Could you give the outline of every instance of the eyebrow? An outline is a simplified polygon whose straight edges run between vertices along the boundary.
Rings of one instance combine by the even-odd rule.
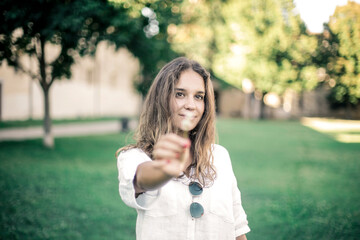
[[[176,91],[179,91],[186,92],[186,90],[182,88],[175,88]],[[196,91],[198,92],[196,93],[205,94],[205,92],[203,91]]]

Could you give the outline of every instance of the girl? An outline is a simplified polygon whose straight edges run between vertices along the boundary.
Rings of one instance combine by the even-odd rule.
[[[136,239],[141,240],[183,239],[205,240],[241,240],[246,239],[245,234],[250,231],[245,213],[241,204],[240,192],[233,172],[229,155],[226,149],[219,145],[215,144],[215,114],[214,93],[209,73],[197,62],[182,57],[173,60],[162,68],[155,79],[146,98],[136,135],[136,144],[127,146],[118,150],[119,191],[122,199],[127,205],[136,209],[138,214],[136,226]]]

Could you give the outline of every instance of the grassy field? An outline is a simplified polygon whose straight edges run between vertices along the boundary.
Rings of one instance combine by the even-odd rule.
[[[252,230],[248,235],[248,239],[359,239],[360,233],[360,143],[339,143],[332,138],[305,127],[297,122],[288,122],[224,120],[218,122],[219,142],[229,150],[239,187],[242,192],[243,205],[247,213],[250,226]],[[17,142],[0,142],[0,210],[1,214],[0,239],[135,239],[135,224],[136,212],[123,204],[118,194],[116,161],[114,155],[115,150],[124,144],[126,135],[112,135],[56,139],[56,150],[48,150],[42,147],[41,140]]]

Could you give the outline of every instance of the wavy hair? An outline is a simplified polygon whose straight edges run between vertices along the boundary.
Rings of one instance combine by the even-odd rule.
[[[172,114],[170,108],[170,103],[173,96],[175,96],[175,87],[179,80],[181,73],[189,69],[197,73],[203,78],[205,87],[205,95],[204,100],[205,106],[203,115],[195,128],[189,132],[189,137],[192,143],[190,150],[193,157],[193,161],[186,171],[189,176],[191,168],[195,168],[194,175],[189,177],[197,180],[205,186],[208,182],[212,183],[215,178],[216,174],[213,164],[212,144],[215,144],[215,105],[214,92],[209,73],[197,62],[183,57],[179,57],[166,64],[159,72],[151,86],[143,106],[143,110],[140,116],[139,125],[135,133],[136,144],[129,145],[119,149],[116,153],[133,148],[140,148],[152,158],[153,147],[158,140],[160,136],[169,133],[177,133],[178,131],[172,123]]]

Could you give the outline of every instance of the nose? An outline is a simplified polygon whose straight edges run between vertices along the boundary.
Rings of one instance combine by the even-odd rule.
[[[196,108],[196,106],[193,98],[192,97],[188,97],[186,100],[185,105],[185,109],[192,110]]]

